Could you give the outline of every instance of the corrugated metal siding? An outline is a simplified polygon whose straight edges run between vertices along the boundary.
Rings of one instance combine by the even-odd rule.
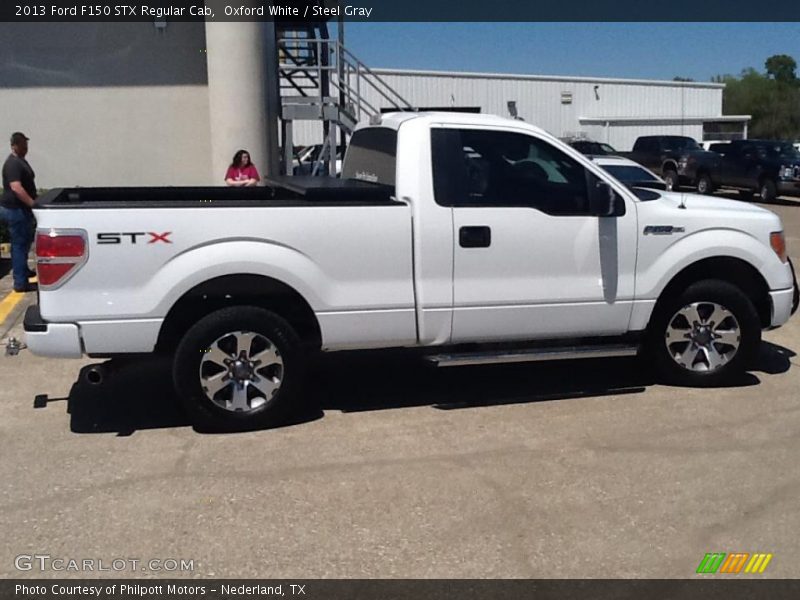
[[[637,83],[530,79],[496,76],[489,78],[470,76],[417,74],[375,70],[383,80],[414,106],[429,107],[478,107],[485,113],[508,115],[507,102],[515,100],[519,116],[559,137],[582,133],[593,135],[598,126],[582,125],[578,120],[583,117],[602,117],[617,116],[652,118],[657,117],[708,117],[722,114],[722,89],[674,85]],[[641,134],[660,133],[663,128],[665,133],[694,135],[701,140],[702,125],[674,125],[646,126]],[[317,143],[321,140],[321,126],[316,123],[296,123],[295,139],[298,144]],[[629,148],[628,137],[638,126],[612,124],[611,130],[621,129],[619,139]],[[377,107],[390,108],[389,103],[368,87],[364,97]],[[562,93],[572,93],[572,104],[561,104]]]

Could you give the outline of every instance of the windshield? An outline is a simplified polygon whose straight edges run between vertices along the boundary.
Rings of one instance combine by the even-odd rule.
[[[618,180],[626,184],[631,183],[651,181],[659,181],[652,173],[641,167],[629,165],[601,165],[600,166]]]
[[[762,142],[755,146],[759,155],[770,158],[778,158],[794,160],[800,159],[800,152],[789,142]]]
[[[570,145],[583,154],[588,155],[608,155],[617,153],[615,149],[608,144],[590,141],[573,141]]]
[[[663,151],[670,152],[698,150],[703,150],[693,138],[683,137],[668,137],[663,140]]]
[[[641,201],[648,201],[655,200],[661,197],[657,192],[652,191],[653,189],[666,191],[666,184],[645,168],[633,165],[622,165],[616,164],[606,165],[600,164],[599,166],[630,189]]]

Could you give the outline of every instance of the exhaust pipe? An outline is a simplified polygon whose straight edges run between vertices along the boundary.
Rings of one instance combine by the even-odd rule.
[[[84,374],[84,378],[87,383],[94,386],[101,385],[104,381],[106,374],[106,369],[99,365],[95,365],[88,368]]]

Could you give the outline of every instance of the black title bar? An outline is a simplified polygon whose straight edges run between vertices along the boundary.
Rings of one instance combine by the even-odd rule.
[[[227,600],[233,598],[280,598],[298,600],[542,600],[558,599],[583,600],[754,600],[762,599],[781,600],[796,599],[800,593],[800,580],[758,580],[716,575],[690,580],[202,580],[192,579],[170,580],[104,580],[100,579],[42,580],[7,580],[0,582],[0,597],[4,600],[84,600],[90,598],[101,600],[182,600],[190,599]]]
[[[408,1],[386,0],[290,0],[271,2],[248,0],[150,0],[143,2],[119,0],[85,2],[74,0],[3,0],[0,4],[0,22],[124,22],[161,20],[184,21],[221,21],[320,20],[341,18],[348,21],[373,22],[604,22],[608,21],[629,22],[739,22],[800,22],[800,7],[795,0],[671,0],[667,3],[644,0],[541,0],[442,0]]]

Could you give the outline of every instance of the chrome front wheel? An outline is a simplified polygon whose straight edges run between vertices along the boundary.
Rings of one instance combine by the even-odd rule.
[[[739,324],[733,313],[725,307],[715,302],[693,302],[678,310],[669,321],[665,333],[665,341],[668,353],[679,366],[694,372],[712,372],[722,367],[735,357],[741,342],[741,333]]]
[[[727,281],[708,279],[692,283],[681,293],[671,294],[660,301],[648,328],[645,353],[649,356],[664,382],[703,387],[730,384],[746,369],[757,352],[761,337],[761,320],[753,302],[739,287]]]

